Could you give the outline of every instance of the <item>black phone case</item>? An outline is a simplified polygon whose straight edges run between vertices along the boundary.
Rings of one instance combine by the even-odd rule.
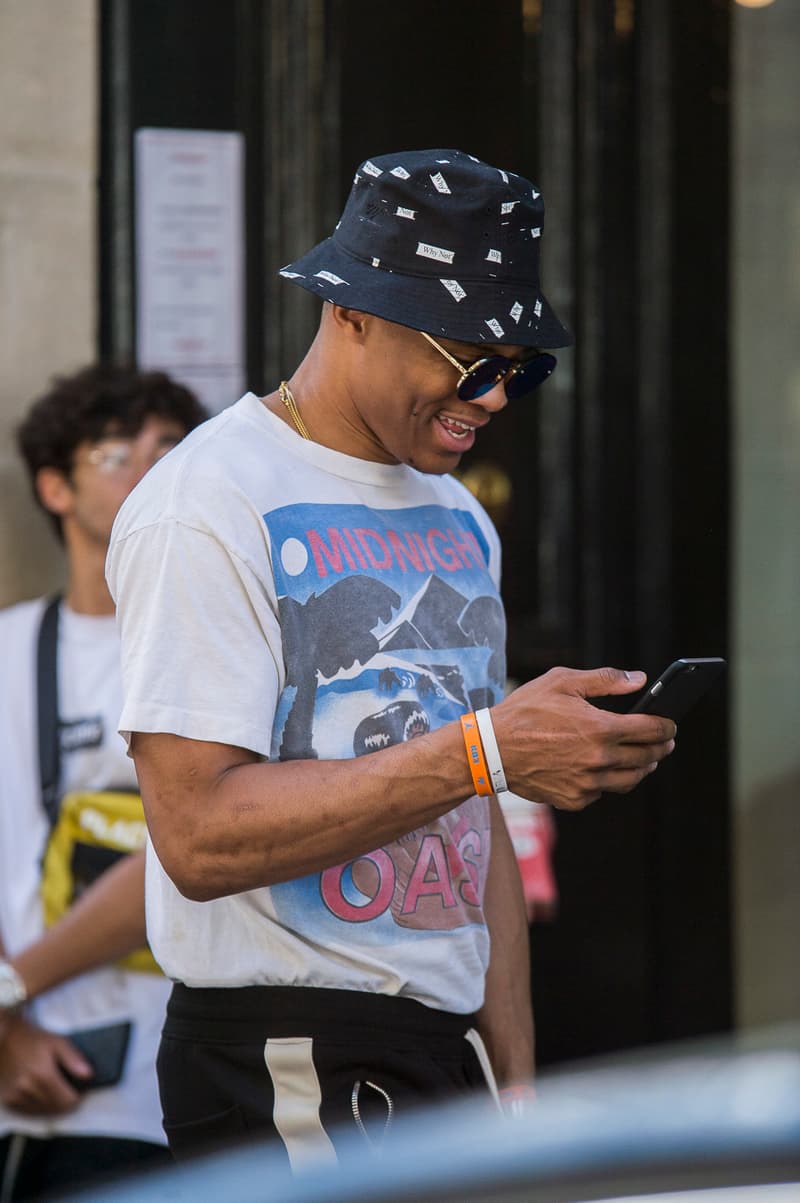
[[[74,1087],[80,1091],[115,1085],[121,1080],[131,1033],[131,1022],[124,1022],[116,1024],[74,1031],[67,1034],[67,1038],[74,1044],[90,1063],[94,1071],[93,1077],[88,1080],[78,1079],[67,1073],[65,1075]]]
[[[650,713],[677,721],[684,717],[720,675],[726,666],[725,660],[718,658],[685,658],[674,661],[631,708],[629,713]]]

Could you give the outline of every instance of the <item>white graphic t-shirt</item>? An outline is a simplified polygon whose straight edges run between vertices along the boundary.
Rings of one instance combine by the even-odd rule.
[[[471,495],[450,477],[425,476],[405,466],[368,463],[303,440],[251,395],[200,428],[144,479],[119,512],[107,566],[121,626],[125,696],[122,731],[159,731],[246,747],[274,760],[351,758],[414,738],[503,696],[505,624],[498,593],[499,545],[491,523]],[[204,903],[190,903],[177,892],[152,853],[148,865],[148,921],[152,946],[167,974],[190,985],[287,984],[363,990],[409,996],[434,1007],[465,1013],[480,1007],[489,952],[482,900],[490,853],[487,800],[474,797],[441,818],[353,861],[286,883]]]
[[[42,1135],[97,1135],[129,1137],[165,1144],[156,1084],[155,1059],[170,984],[161,976],[109,966],[84,974],[44,994],[25,1009],[30,1019],[48,1030],[60,1033],[129,1020],[134,1023],[122,1080],[118,1086],[88,1091],[75,1111],[55,1117],[29,1116],[0,1107],[0,1135],[10,1130]],[[12,956],[38,939],[44,931],[40,893],[41,859],[50,828],[41,800],[37,743],[36,657],[37,637],[45,601],[38,599],[0,611],[0,924],[0,931],[7,953]],[[116,729],[121,705],[118,635],[114,618],[77,615],[61,605],[59,621],[58,662],[62,790],[136,789],[135,773]]]

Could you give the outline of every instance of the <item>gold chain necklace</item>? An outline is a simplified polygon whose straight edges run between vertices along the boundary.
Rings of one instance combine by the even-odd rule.
[[[301,437],[307,440],[311,441],[311,437],[299,412],[295,399],[287,381],[281,381],[279,387],[279,394],[281,400],[287,409],[294,425]]]

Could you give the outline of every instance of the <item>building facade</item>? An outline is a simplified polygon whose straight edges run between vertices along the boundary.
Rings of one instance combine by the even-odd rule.
[[[242,369],[246,386],[265,393],[294,365],[315,326],[315,301],[301,290],[281,288],[276,268],[331,230],[358,162],[370,154],[419,145],[456,146],[534,178],[548,202],[544,269],[549,295],[577,336],[536,403],[507,412],[464,468],[493,509],[504,539],[510,671],[520,681],[557,664],[615,663],[656,673],[679,655],[724,655],[731,661],[727,684],[684,723],[672,762],[628,799],[603,800],[584,815],[559,817],[560,915],[532,934],[541,1057],[545,1063],[631,1046],[795,1019],[800,1008],[796,797],[800,772],[797,611],[800,600],[800,370],[796,332],[798,231],[796,216],[799,14],[784,0],[755,9],[715,0],[581,0],[561,5],[519,0],[375,5],[364,0],[242,0],[227,7],[197,0],[60,0],[57,22],[49,0],[5,0],[0,9],[0,465],[4,503],[0,524],[0,601],[7,603],[57,585],[61,559],[16,464],[11,432],[23,409],[54,372],[69,371],[97,355],[131,358],[137,350],[136,135],[141,128],[238,132],[243,144]]]

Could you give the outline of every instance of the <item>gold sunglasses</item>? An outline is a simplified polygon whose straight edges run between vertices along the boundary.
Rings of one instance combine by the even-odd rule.
[[[489,392],[499,381],[503,380],[507,397],[512,400],[531,392],[550,376],[558,363],[554,355],[536,350],[524,360],[516,360],[500,355],[482,357],[467,365],[455,358],[431,336],[422,330],[418,332],[458,370],[460,378],[456,391],[458,397],[463,400],[474,400]]]

